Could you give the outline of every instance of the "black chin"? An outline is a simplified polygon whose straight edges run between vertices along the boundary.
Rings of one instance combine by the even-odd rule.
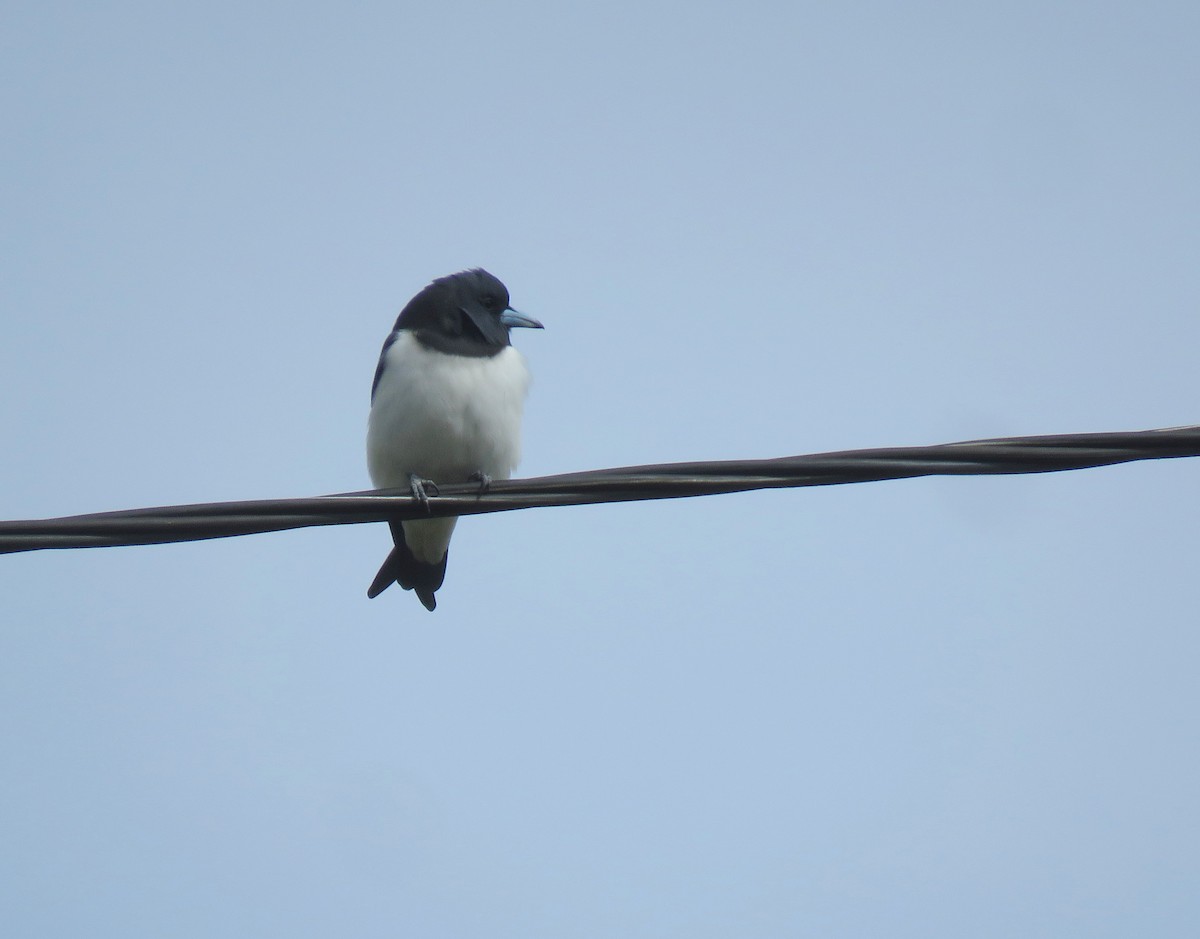
[[[493,313],[477,303],[468,302],[459,308],[461,316],[461,327],[464,335],[474,333],[483,342],[500,348],[509,345],[509,330],[500,320],[499,313]]]
[[[414,336],[423,347],[447,354],[482,358],[493,357],[501,352],[509,344],[498,345],[490,342],[472,327],[457,336],[425,329],[418,329],[413,332]]]

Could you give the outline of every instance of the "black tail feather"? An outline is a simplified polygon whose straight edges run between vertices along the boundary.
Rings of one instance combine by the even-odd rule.
[[[444,580],[448,558],[448,551],[437,564],[427,564],[419,561],[414,557],[405,540],[402,524],[398,522],[390,523],[395,545],[376,575],[367,592],[367,597],[374,599],[395,581],[405,590],[413,590],[427,610],[432,612],[436,607],[435,592],[441,587]]]

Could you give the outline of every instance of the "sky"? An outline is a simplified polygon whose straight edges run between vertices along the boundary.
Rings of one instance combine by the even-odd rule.
[[[513,335],[533,371],[519,476],[678,460],[750,458],[1028,434],[1137,430],[1197,423],[1200,274],[1200,7],[1193,3],[604,3],[89,4],[48,0],[0,10],[0,430],[0,519],[36,518],[167,504],[312,495],[366,489],[365,425],[376,355],[401,306],[433,277],[481,265],[505,280],[516,307],[547,326]],[[1195,936],[1200,928],[1200,643],[1195,616],[1198,463],[1180,459],[1034,477],[928,479],[494,515],[460,523],[435,614],[398,589],[369,602],[364,592],[390,544],[385,525],[346,526],[179,545],[0,556],[0,900],[6,937],[666,937]]]

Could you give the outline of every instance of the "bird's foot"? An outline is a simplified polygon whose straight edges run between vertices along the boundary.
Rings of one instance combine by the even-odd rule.
[[[415,474],[410,474],[409,480],[411,495],[429,512],[429,495],[436,497],[441,495],[436,483],[430,479],[423,479]]]
[[[479,482],[479,487],[478,494],[481,495],[487,492],[490,488],[494,479],[484,471],[480,470],[472,473],[468,478],[470,481]]]

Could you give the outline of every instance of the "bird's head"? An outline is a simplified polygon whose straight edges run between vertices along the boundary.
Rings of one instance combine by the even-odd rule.
[[[439,351],[468,356],[493,356],[510,344],[509,329],[518,327],[543,328],[540,322],[512,309],[507,288],[498,278],[483,269],[475,268],[439,278],[424,289],[405,307],[396,323],[396,329],[410,329],[422,343]]]

